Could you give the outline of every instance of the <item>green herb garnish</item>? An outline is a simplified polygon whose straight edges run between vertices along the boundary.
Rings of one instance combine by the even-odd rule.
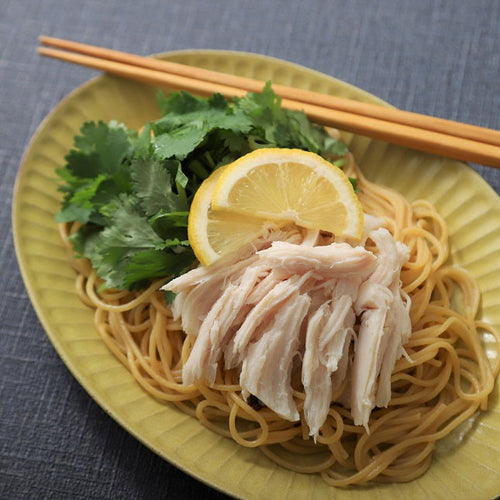
[[[201,182],[214,170],[257,148],[268,147],[301,148],[341,162],[347,151],[345,144],[330,137],[324,128],[311,123],[303,113],[282,108],[280,99],[267,83],[262,93],[250,93],[231,102],[218,93],[206,99],[183,92],[157,96],[163,117],[146,125],[140,134],[116,122],[86,122],[81,129],[81,134],[74,138],[74,148],[65,156],[66,164],[56,172],[63,182],[60,187],[64,197],[60,211],[56,216],[57,222],[77,222],[82,225],[71,238],[76,256],[88,258],[108,288],[138,289],[154,278],[175,276],[185,272],[195,259],[187,238],[187,225],[190,203]]]

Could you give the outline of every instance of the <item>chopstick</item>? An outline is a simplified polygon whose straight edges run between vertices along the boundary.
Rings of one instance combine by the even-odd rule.
[[[312,121],[327,126],[438,155],[500,168],[500,131],[433,117],[389,107],[346,99],[272,83],[272,87],[275,93],[281,97],[283,106],[291,109],[304,111]],[[261,92],[265,82],[252,79],[161,60],[57,38],[40,36],[40,43],[48,47],[38,47],[39,54],[78,64],[124,77],[172,89],[182,89],[195,94],[206,96],[218,92],[229,98],[242,96],[249,92]]]

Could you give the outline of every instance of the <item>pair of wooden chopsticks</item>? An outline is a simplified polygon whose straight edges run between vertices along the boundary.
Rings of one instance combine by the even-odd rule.
[[[500,168],[500,131],[428,116],[379,105],[369,104],[272,83],[273,90],[282,98],[282,106],[292,109],[304,111],[312,121],[329,126],[429,153]],[[183,89],[194,94],[206,96],[218,92],[228,97],[242,96],[249,92],[261,92],[264,82],[247,78],[118,51],[51,37],[41,36],[39,40],[42,46],[37,49],[40,54],[115,74],[124,77],[174,89]]]

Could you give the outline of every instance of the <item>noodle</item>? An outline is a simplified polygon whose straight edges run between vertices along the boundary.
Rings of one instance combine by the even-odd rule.
[[[448,237],[446,223],[430,203],[421,200],[411,203],[393,190],[367,181],[351,160],[349,174],[357,177],[360,200],[366,213],[382,218],[388,230],[410,249],[410,258],[401,271],[403,289],[411,298],[412,337],[405,346],[406,354],[398,360],[392,374],[392,397],[388,407],[373,409],[369,422],[370,434],[362,427],[354,424],[349,410],[333,401],[316,443],[309,438],[306,424],[286,421],[270,410],[241,396],[237,371],[219,368],[214,385],[199,381],[189,387],[182,384],[182,367],[189,355],[194,341],[183,333],[179,323],[175,322],[159,288],[164,281],[156,281],[144,290],[136,292],[99,289],[101,283],[87,261],[71,259],[78,273],[76,281],[78,294],[83,303],[95,309],[94,321],[97,330],[110,350],[130,371],[139,384],[155,398],[172,404],[197,419],[210,430],[231,438],[241,446],[259,448],[267,457],[281,466],[300,473],[319,474],[331,486],[345,486],[370,482],[405,482],[420,476],[430,465],[436,443],[481,409],[485,410],[500,367],[498,356],[491,367],[481,342],[483,332],[494,338],[498,348],[500,337],[495,329],[476,320],[480,299],[478,286],[464,269],[443,266],[448,257]],[[302,411],[305,396],[299,382],[294,385],[294,397],[298,410]],[[60,225],[62,237],[67,242],[71,226]]]

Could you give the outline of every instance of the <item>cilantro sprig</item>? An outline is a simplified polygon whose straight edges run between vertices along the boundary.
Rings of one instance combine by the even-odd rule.
[[[269,83],[261,93],[250,93],[231,102],[218,93],[208,98],[197,97],[183,91],[164,96],[161,92],[157,98],[162,117],[145,125],[140,134],[117,122],[85,122],[74,140],[74,148],[66,154],[64,167],[57,170],[63,200],[55,221],[79,223],[79,228],[71,237],[76,257],[88,257],[107,288],[136,289],[159,277],[176,276],[186,271],[195,260],[187,236],[187,226],[190,204],[199,185],[216,169],[257,148],[268,147],[300,148],[320,154],[341,165],[347,151],[346,145],[328,135],[325,129],[310,122],[304,113],[282,108],[280,99],[273,91]]]

